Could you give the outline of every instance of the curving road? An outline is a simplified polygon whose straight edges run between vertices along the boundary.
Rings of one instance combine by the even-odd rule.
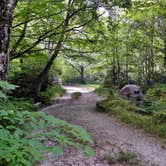
[[[64,153],[64,156],[58,158],[53,156],[47,155],[48,159],[41,166],[77,166],[108,166],[108,164],[102,159],[105,154],[111,153],[111,155],[115,155],[121,149],[127,151],[131,151],[137,154],[142,163],[143,166],[151,165],[156,166],[166,166],[166,150],[162,143],[161,143],[155,138],[145,133],[140,130],[132,128],[132,127],[120,122],[113,118],[105,114],[95,111],[96,102],[102,99],[93,92],[93,89],[87,88],[77,87],[73,87],[69,86],[64,88],[67,88],[67,93],[62,97],[53,105],[43,109],[44,113],[50,114],[74,124],[79,125],[86,129],[90,132],[96,143],[94,147],[96,154],[95,158],[88,159],[83,157],[79,154],[75,152],[68,152]],[[75,100],[71,99],[71,93],[80,91],[82,95],[79,100]],[[75,154],[75,157],[70,157]]]

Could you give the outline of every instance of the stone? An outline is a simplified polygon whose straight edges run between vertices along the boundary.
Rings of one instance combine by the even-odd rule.
[[[120,95],[124,96],[128,98],[132,98],[138,100],[143,100],[143,94],[139,86],[138,86],[134,84],[128,84],[126,85],[120,89]]]

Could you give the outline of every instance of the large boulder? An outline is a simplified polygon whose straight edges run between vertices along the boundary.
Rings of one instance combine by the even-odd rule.
[[[120,89],[120,95],[124,96],[128,98],[132,98],[138,100],[143,100],[143,94],[139,86],[138,86],[134,84],[129,84],[127,85],[126,85]]]

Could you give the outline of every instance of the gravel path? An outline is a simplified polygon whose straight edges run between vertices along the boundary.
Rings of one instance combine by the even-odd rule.
[[[154,166],[166,166],[166,150],[160,142],[155,138],[145,133],[140,130],[132,128],[124,123],[119,122],[113,118],[105,114],[97,112],[95,109],[96,102],[102,99],[94,93],[93,93],[91,89],[76,87],[65,87],[68,93],[62,97],[53,105],[43,109],[42,111],[48,114],[50,114],[67,121],[73,124],[79,125],[86,129],[92,136],[95,140],[94,151],[96,152],[96,156],[92,158],[87,158],[77,151],[73,149],[66,149],[64,153],[61,157],[56,157],[51,154],[46,155],[47,159],[39,166],[108,166],[109,164],[102,158],[107,154],[116,155],[119,150],[130,151],[137,154],[142,163],[143,166],[153,165]],[[79,91],[83,93],[79,100],[75,100],[71,99],[71,93]],[[120,164],[116,164],[113,166],[123,166]]]

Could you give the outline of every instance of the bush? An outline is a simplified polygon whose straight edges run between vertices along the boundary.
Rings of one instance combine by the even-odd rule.
[[[13,90],[18,86],[16,86],[5,81],[0,81],[0,102],[8,100],[7,99],[7,95],[6,95],[9,91]]]
[[[14,97],[34,97],[34,92],[36,84],[36,80],[38,76],[43,69],[43,65],[44,67],[47,63],[49,56],[48,58],[47,54],[40,52],[40,54],[33,53],[30,55],[26,55],[20,60],[21,59],[16,59],[10,62],[9,81],[14,84],[19,86],[16,91],[12,94]],[[54,65],[53,65],[49,73],[43,83],[42,87],[42,91],[47,90],[45,89],[49,86],[47,85],[52,85],[53,80],[52,79],[58,72]]]
[[[74,99],[79,99],[81,97],[82,93],[80,92],[76,92],[72,93],[71,97]]]
[[[69,124],[68,123],[45,114],[41,112],[34,112],[11,110],[5,111],[7,110],[0,110],[0,148],[1,146],[0,153],[0,165],[11,166],[17,165],[18,166],[27,165],[25,166],[30,166],[35,164],[35,162],[40,161],[44,152],[51,152],[57,155],[61,154],[64,147],[68,146],[72,146],[76,148],[83,149],[87,155],[91,155],[92,152],[89,146],[92,141],[90,137],[85,130],[79,127]],[[45,143],[51,140],[57,144],[54,147],[44,146]]]
[[[46,90],[46,91],[40,93],[40,95],[39,99],[42,103],[47,104],[48,104],[56,97],[62,96],[66,91],[67,90],[63,89],[60,85],[56,85],[52,86],[49,86]]]
[[[97,88],[96,87],[95,91],[97,94],[108,97],[110,98],[115,97],[115,93],[114,90],[109,87],[110,88],[105,88],[101,86]]]
[[[156,124],[166,123],[166,111],[158,111],[160,112],[155,112],[153,116],[153,119]]]
[[[117,164],[118,166],[120,162],[121,163],[127,165],[132,165],[137,166],[135,165],[140,165],[139,160],[138,162],[137,155],[135,153],[127,151],[128,152],[120,151],[119,152],[117,157],[116,157],[109,154],[105,155],[104,159],[111,165],[115,164],[115,165]]]
[[[42,160],[44,152],[51,152],[57,155],[61,154],[64,147],[68,146],[72,146],[76,148],[83,149],[87,155],[92,155],[93,152],[89,145],[93,142],[90,137],[85,130],[77,126],[72,125],[64,121],[54,118],[53,116],[47,115],[42,112],[34,112],[35,108],[34,107],[30,101],[20,101],[14,100],[16,101],[8,101],[1,103],[0,110],[0,166],[21,166],[25,165],[26,166],[30,166],[35,165],[36,162]],[[57,145],[53,147],[45,146],[46,141],[47,142],[51,140]],[[14,89],[14,86],[7,83],[5,83],[5,87],[3,84],[3,89]]]
[[[138,165],[139,163],[138,158],[137,160],[137,155],[131,152],[127,152],[121,151],[119,152],[119,156],[117,160],[118,161],[121,163],[127,163],[129,165]]]
[[[157,100],[166,99],[166,84],[157,84],[152,88],[148,89],[148,90],[146,94],[146,98],[152,100]]]
[[[29,100],[22,100],[24,99],[20,100],[22,99],[16,100],[18,99],[13,99],[11,100],[5,102],[7,103],[1,103],[0,106],[0,110],[9,111],[9,110],[18,111],[23,111],[28,110],[26,111],[34,112],[36,110],[34,105],[33,101]]]

